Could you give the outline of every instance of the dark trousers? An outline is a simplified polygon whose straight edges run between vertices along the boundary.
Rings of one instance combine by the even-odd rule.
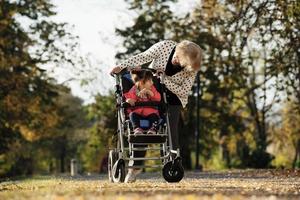
[[[154,123],[158,123],[159,118],[157,114],[153,114],[155,113],[149,115],[145,117],[133,112],[129,114],[129,117],[131,122],[133,126],[133,129],[140,127],[140,120],[148,120],[150,123],[150,127],[148,128],[152,128],[151,127]]]
[[[177,150],[178,147],[179,149],[178,130],[179,119],[182,107],[181,105],[169,105],[169,118],[170,128],[171,136],[172,140],[173,150]]]
[[[169,105],[169,115],[170,129],[173,147],[174,150],[178,150],[176,149],[179,148],[178,134],[178,126],[180,114],[182,107],[181,105]],[[146,153],[146,151],[133,151],[133,157],[136,158],[140,158],[145,157]],[[136,166],[143,165],[143,161],[132,161],[132,159],[129,163],[129,166]],[[147,145],[134,145],[134,148],[139,147],[147,147]]]

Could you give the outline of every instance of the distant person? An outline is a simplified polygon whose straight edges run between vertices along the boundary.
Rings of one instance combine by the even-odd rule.
[[[100,170],[100,173],[107,173],[108,169],[108,154],[107,152],[101,160],[100,168],[99,172]]]
[[[151,62],[149,67],[158,70],[165,71],[165,83],[167,90],[167,99],[169,106],[170,129],[173,147],[173,149],[179,149],[178,134],[178,125],[181,108],[185,107],[188,101],[188,97],[194,82],[197,73],[201,66],[202,54],[202,49],[198,45],[193,42],[185,40],[179,43],[169,40],[165,40],[155,44],[145,51],[126,60],[112,69],[111,73],[118,73],[125,68],[133,68],[149,62]],[[139,169],[127,174],[129,180],[135,181],[135,177],[140,171]]]

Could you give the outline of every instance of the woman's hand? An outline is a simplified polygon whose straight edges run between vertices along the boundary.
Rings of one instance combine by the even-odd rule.
[[[125,101],[130,104],[132,106],[134,106],[136,101],[134,99],[130,99],[130,98]]]
[[[157,69],[155,75],[158,77],[160,77],[160,74],[164,74],[166,72],[162,69]]]
[[[117,66],[113,68],[110,73],[112,75],[120,73],[123,69],[119,66]],[[141,70],[141,66],[136,66],[138,67],[135,67],[128,69],[129,71],[140,70]]]
[[[122,68],[118,66],[117,66],[113,68],[110,73],[112,75],[120,73],[122,70]]]

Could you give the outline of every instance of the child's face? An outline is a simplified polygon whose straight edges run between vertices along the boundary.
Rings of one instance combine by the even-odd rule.
[[[153,84],[153,81],[152,80],[148,80],[143,84],[144,88],[149,89],[150,89]]]

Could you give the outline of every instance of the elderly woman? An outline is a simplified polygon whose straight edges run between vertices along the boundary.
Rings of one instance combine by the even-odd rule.
[[[196,76],[198,70],[200,69],[202,56],[202,50],[198,45],[190,41],[185,40],[179,43],[170,40],[167,40],[156,43],[147,50],[126,60],[112,69],[111,73],[118,73],[125,68],[130,68],[150,62],[152,62],[149,67],[158,70],[165,71],[165,83],[167,90],[167,99],[169,106],[169,111],[170,127],[173,149],[179,148],[178,139],[178,123],[181,109],[185,107],[188,101],[188,97]],[[129,171],[124,182],[134,182],[136,176],[141,170],[129,170]],[[136,156],[137,157],[144,156],[142,155]]]

